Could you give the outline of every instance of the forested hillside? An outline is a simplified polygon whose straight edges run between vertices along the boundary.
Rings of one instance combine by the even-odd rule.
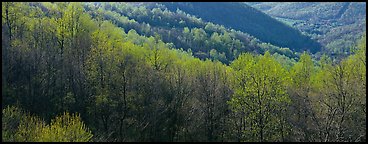
[[[180,3],[172,2],[170,3],[160,3],[166,6],[170,10],[174,10],[179,9],[185,12],[199,17],[207,21],[224,25],[224,26],[233,28],[241,31],[246,32],[256,37],[265,42],[267,42],[277,46],[290,48],[294,51],[300,52],[301,51],[309,51],[313,53],[319,51],[321,47],[320,44],[312,40],[308,37],[302,34],[297,30],[282,23],[274,19],[260,11],[249,6],[243,3],[215,2],[184,2]]]
[[[361,36],[366,29],[366,2],[301,2],[286,2],[282,3],[274,2],[246,2],[251,6],[256,8],[292,26],[297,28],[314,39],[318,41],[325,47],[324,52],[333,55],[348,56],[351,51],[351,45],[361,38]]]
[[[2,142],[31,142],[57,141],[70,142],[97,142],[156,141],[160,142],[225,141],[256,142],[298,141],[313,142],[346,142],[366,141],[366,35],[352,45],[352,52],[350,56],[340,61],[333,61],[327,54],[318,59],[313,59],[313,55],[307,52],[302,52],[296,61],[280,54],[282,50],[290,51],[293,58],[295,54],[288,49],[265,44],[242,32],[227,29],[222,26],[205,22],[179,11],[174,13],[164,9],[143,6],[139,3],[128,4],[122,3],[91,3],[73,2],[69,3],[9,2],[2,2]],[[164,35],[173,32],[169,37]],[[204,53],[201,58],[200,52]]]
[[[225,28],[224,26],[204,21],[200,18],[188,14],[180,10],[169,11],[164,5],[156,3],[89,3],[84,6],[89,14],[95,19],[98,13],[102,18],[113,21],[112,23],[124,29],[126,33],[137,34],[148,36],[155,36],[159,35],[162,40],[167,43],[174,43],[170,46],[180,49],[191,52],[194,56],[203,60],[207,59],[218,60],[224,63],[228,64],[236,58],[241,52],[251,52],[257,54],[264,54],[264,52],[268,50],[272,53],[277,53],[292,59],[297,58],[300,52],[296,53],[292,52],[289,48],[283,47],[278,47],[268,43],[265,43],[250,35],[243,32]]]

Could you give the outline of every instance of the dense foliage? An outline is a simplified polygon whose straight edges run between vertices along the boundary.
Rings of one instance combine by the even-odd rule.
[[[232,29],[225,28],[224,26],[204,21],[200,18],[190,15],[178,9],[175,9],[171,11],[164,6],[165,3],[142,4],[132,3],[88,3],[84,5],[93,18],[98,14],[107,20],[111,20],[116,25],[124,29],[127,34],[130,29],[134,29],[136,33],[140,35],[151,36],[160,35],[162,40],[167,43],[173,43],[172,47],[181,48],[184,50],[192,52],[194,56],[203,60],[207,58],[214,60],[218,60],[224,63],[228,64],[238,56],[241,52],[250,52],[258,54],[264,54],[264,52],[268,50],[272,54],[277,53],[292,58],[298,57],[288,48],[281,48],[268,43],[264,43],[246,33]]]
[[[87,129],[81,120],[79,115],[75,114],[71,115],[67,112],[60,116],[53,119],[49,125],[46,125],[44,121],[37,117],[23,112],[20,108],[9,106],[2,110],[2,123],[3,133],[2,140],[5,141],[30,142],[82,142],[89,141],[92,137],[91,131]]]
[[[2,135],[2,141],[179,141],[366,141],[366,90],[366,42],[364,36],[350,57],[335,63],[325,55],[319,60],[315,60],[306,52],[296,61],[278,53],[273,54],[266,50],[263,54],[242,52],[227,65],[219,61],[224,56],[219,49],[208,50],[211,56],[219,58],[215,60],[195,58],[192,54],[198,47],[197,43],[205,43],[206,39],[198,37],[184,39],[191,42],[192,52],[174,48],[176,44],[164,42],[161,34],[143,35],[134,29],[122,28],[113,20],[105,17],[109,11],[101,8],[91,11],[89,3],[30,3],[2,2]],[[203,30],[196,28],[184,28],[185,34],[204,35]],[[220,39],[227,36],[222,32]],[[220,35],[213,34],[214,40]]]

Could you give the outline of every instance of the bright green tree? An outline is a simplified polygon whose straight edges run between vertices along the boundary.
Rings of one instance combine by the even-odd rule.
[[[290,80],[289,79],[286,71],[270,56],[269,52],[266,52],[264,56],[255,57],[249,54],[242,54],[237,60],[233,62],[231,66],[237,71],[235,75],[236,81],[234,94],[229,102],[235,112],[243,113],[245,122],[243,124],[244,129],[242,131],[244,137],[240,140],[245,141],[283,141],[288,133],[288,126],[286,123],[284,113],[286,109],[286,105],[290,102],[290,100],[286,92],[286,87]]]
[[[81,119],[80,114],[70,114],[67,112],[60,116],[58,116],[54,119],[52,119],[50,124],[46,124],[41,118],[29,114],[24,112],[20,109],[13,106],[9,106],[2,111],[3,117],[3,133],[2,137],[3,141],[28,142],[86,142],[90,141],[93,135],[89,129],[85,125]]]

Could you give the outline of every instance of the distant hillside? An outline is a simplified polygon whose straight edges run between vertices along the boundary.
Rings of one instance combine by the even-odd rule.
[[[306,50],[311,52],[315,52],[319,51],[320,47],[318,43],[303,35],[297,30],[292,28],[257,10],[243,3],[235,3],[201,2],[183,2],[181,3],[165,2],[163,3],[159,3],[166,6],[169,10],[174,11],[179,9],[189,14],[194,15],[203,19],[203,20],[223,25],[226,27],[228,27],[248,33],[260,39],[261,41],[268,42],[275,45],[283,47],[288,47],[295,51],[301,51]]]
[[[342,53],[349,52],[350,46],[360,38],[362,34],[366,29],[366,3],[362,2],[322,2],[324,3],[316,2],[247,2],[247,4],[260,10],[300,30],[309,35],[314,39],[318,40],[322,45],[327,47],[327,50],[333,53]]]
[[[360,2],[322,2],[324,3],[316,2],[248,2],[247,4],[265,12],[270,15],[282,18],[287,18],[299,20],[304,20],[312,22],[327,21],[331,22],[335,22],[346,25],[347,24],[353,24],[353,23],[365,21],[365,17],[366,13],[365,6],[367,4]]]

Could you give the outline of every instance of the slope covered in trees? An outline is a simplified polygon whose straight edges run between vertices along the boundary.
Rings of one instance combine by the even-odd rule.
[[[298,57],[298,54],[285,47],[278,47],[268,43],[265,43],[246,33],[226,28],[224,26],[209,22],[206,22],[199,18],[190,15],[180,10],[169,10],[163,5],[159,3],[89,3],[84,6],[94,19],[98,13],[103,19],[111,20],[116,25],[124,29],[126,33],[133,29],[132,34],[136,33],[141,35],[150,36],[159,35],[164,42],[169,43],[173,43],[171,47],[192,52],[194,56],[203,60],[207,58],[220,61],[224,63],[228,64],[238,56],[241,52],[250,52],[258,54],[264,54],[264,52],[268,50],[272,53],[277,53],[292,58]]]
[[[285,2],[281,3],[275,2],[246,2],[251,6],[256,8],[300,30],[322,44],[326,48],[322,50],[330,55],[335,54],[347,56],[351,53],[351,45],[358,40],[366,29],[366,2],[291,2]]]
[[[110,142],[125,141],[278,141],[366,141],[366,55],[366,40],[365,35],[355,48],[352,55],[340,62],[334,62],[325,55],[319,61],[315,60],[305,51],[297,62],[291,60],[284,56],[266,51],[262,54],[250,53],[242,53],[228,66],[216,60],[202,60],[193,56],[190,52],[172,48],[172,44],[163,42],[160,35],[144,36],[130,29],[127,33],[113,21],[104,17],[104,9],[97,9],[93,15],[84,3],[30,3],[2,2],[2,141],[106,141]]]
[[[224,2],[191,2],[176,3],[170,2],[172,3],[161,3],[164,5],[170,10],[174,10],[179,9],[183,11],[192,15],[198,16],[204,20],[219,24],[236,29],[241,31],[246,32],[256,37],[265,42],[267,42],[277,46],[283,47],[287,47],[293,50],[298,52],[307,51],[314,53],[320,50],[320,44],[312,40],[308,37],[302,34],[297,30],[278,21],[260,11],[249,6],[243,3],[239,3],[233,2],[234,3]]]

